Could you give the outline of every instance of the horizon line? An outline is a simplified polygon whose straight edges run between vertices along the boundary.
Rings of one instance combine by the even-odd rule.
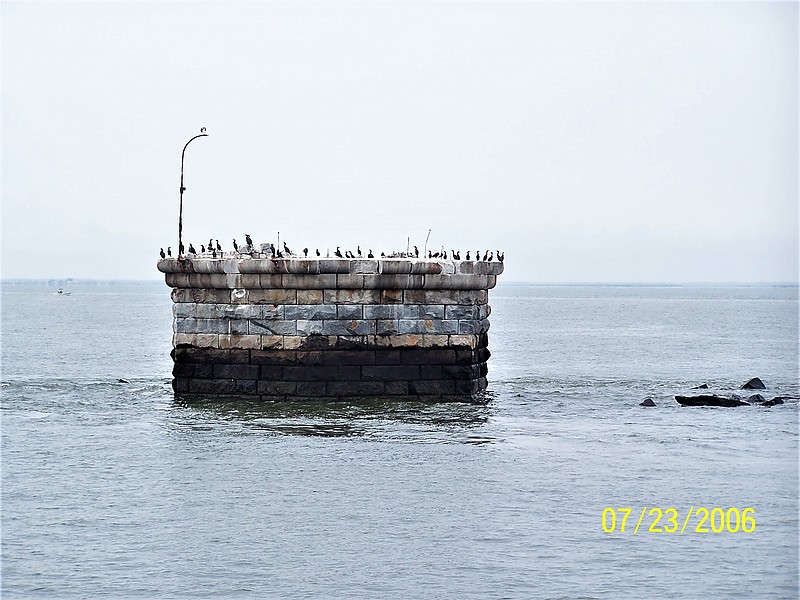
[[[666,286],[692,286],[739,287],[743,286],[760,287],[800,287],[800,282],[796,281],[637,281],[616,280],[618,281],[498,281],[495,287],[508,287],[539,286],[543,287],[576,286],[597,287],[606,286],[647,287]],[[0,284],[55,284],[59,283],[84,284],[88,283],[101,284],[146,284],[163,283],[163,279],[118,279],[55,277],[47,278],[0,278]]]

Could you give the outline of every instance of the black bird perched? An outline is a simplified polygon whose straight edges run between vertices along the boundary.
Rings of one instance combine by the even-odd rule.
[[[368,256],[366,257],[370,258],[374,258],[374,257],[373,253],[371,249],[369,249]]]
[[[504,262],[504,253],[501,254],[498,250],[498,254],[497,257],[498,259],[501,263]]]
[[[442,256],[446,261],[447,257],[447,254],[445,250],[443,250],[442,252]]]
[[[489,256],[488,261],[491,262],[493,261],[494,253],[495,252],[490,252]]]
[[[206,250],[205,246],[201,244],[201,253],[205,253],[206,251]]]
[[[207,248],[209,252],[212,250],[212,239],[210,238],[208,243]]]
[[[381,252],[381,257],[384,258],[385,258],[385,253],[383,252]]]
[[[321,256],[319,249],[316,249],[316,256],[319,257]]]
[[[216,239],[216,250],[221,253],[222,251],[221,245],[219,243],[218,239]]]
[[[359,258],[362,257],[362,253],[360,247],[360,245],[358,245],[357,248],[357,253]]]
[[[340,250],[340,247],[337,246],[334,255],[340,258],[343,258],[343,256]]]
[[[285,251],[287,255],[292,255],[292,253],[285,241],[283,244],[284,250]]]
[[[189,247],[189,253],[192,254],[196,254],[196,251],[192,244],[190,242]]]
[[[161,259],[166,258],[165,252],[164,252],[163,248],[160,248],[160,257],[163,258]]]
[[[454,260],[461,260],[460,257],[460,252],[452,251],[452,256]]]
[[[308,248],[304,248],[303,251],[305,257],[307,258],[308,254]]]
[[[487,249],[486,254],[485,252],[482,260],[484,261],[487,261],[488,255],[489,253]]]
[[[217,258],[217,254],[216,250],[212,248],[212,258]]]
[[[170,257],[172,257],[171,248],[172,247],[168,247],[167,251],[167,255]]]
[[[470,251],[468,250],[466,254],[466,260],[469,261],[470,259]]]
[[[185,249],[183,244],[181,243],[180,242],[179,249],[179,255],[180,255],[184,254],[184,249]]]
[[[277,253],[275,247],[273,243],[270,243],[270,249],[271,255],[273,258],[276,257]]]
[[[418,258],[419,256],[419,251],[417,246],[415,244],[414,248],[414,252],[415,258]]]
[[[428,251],[428,259],[431,259],[433,256],[431,251]]]
[[[253,243],[251,238],[249,234],[246,234],[245,239],[246,237],[246,245],[252,248],[253,247]]]
[[[234,251],[238,253],[239,249],[238,245],[235,239],[234,237],[233,242]]]

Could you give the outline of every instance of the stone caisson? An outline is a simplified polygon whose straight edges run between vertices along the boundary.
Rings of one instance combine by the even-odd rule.
[[[157,264],[173,294],[173,387],[176,393],[209,396],[250,396],[267,401],[392,399],[434,402],[462,401],[481,402],[487,374],[489,315],[488,293],[503,270],[502,262],[444,260],[398,259],[266,259],[240,255],[227,258],[164,258]]]

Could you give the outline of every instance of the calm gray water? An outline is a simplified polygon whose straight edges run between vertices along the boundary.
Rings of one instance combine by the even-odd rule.
[[[4,598],[153,597],[380,598],[796,598],[798,593],[798,400],[771,408],[681,408],[671,397],[704,382],[717,391],[732,392],[749,377],[760,376],[770,387],[764,395],[798,395],[798,299],[796,287],[499,287],[491,292],[490,405],[260,405],[244,402],[180,402],[170,389],[171,308],[168,287],[154,285],[74,285],[70,297],[57,297],[44,285],[2,285],[2,593]],[[685,533],[648,533],[649,516],[636,535],[632,532],[642,507],[676,508],[682,520],[689,507],[755,508],[755,532],[696,533],[694,517]],[[625,533],[604,533],[600,518],[605,507],[631,507],[634,511]],[[645,396],[654,398],[657,408],[639,407]]]

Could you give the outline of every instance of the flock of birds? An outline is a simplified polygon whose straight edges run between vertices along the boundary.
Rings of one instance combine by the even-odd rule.
[[[276,248],[272,243],[260,245],[260,249],[256,250],[250,235],[245,236],[245,245],[241,246],[233,239],[233,251],[226,254],[231,257],[245,254],[255,257],[263,255],[272,258],[298,257],[301,255],[293,253],[286,243],[283,243],[283,250]],[[226,255],[218,239],[209,239],[208,245],[201,244],[199,253],[190,242],[186,256],[197,256],[223,259]],[[427,258],[448,260],[448,256],[453,260],[462,260],[460,251],[453,250],[449,253],[443,248],[437,252],[427,251]],[[464,260],[491,262],[495,261],[495,252],[487,250],[482,255],[478,249],[473,260],[468,249],[465,256]],[[420,251],[415,244],[413,252],[394,252],[390,254],[381,253],[380,258],[420,258]],[[333,255],[337,258],[364,258],[361,248],[357,246],[356,254],[349,250],[343,252],[338,245]],[[168,247],[166,253],[162,247],[160,253],[161,258],[173,257],[171,247]],[[496,250],[496,261],[504,262],[504,253]],[[302,254],[306,259],[309,255],[309,249],[304,247]],[[376,258],[370,248],[365,258]],[[182,244],[178,256],[183,256],[186,252]],[[315,257],[321,257],[320,249],[315,249]],[[329,249],[325,257],[331,258]]]

